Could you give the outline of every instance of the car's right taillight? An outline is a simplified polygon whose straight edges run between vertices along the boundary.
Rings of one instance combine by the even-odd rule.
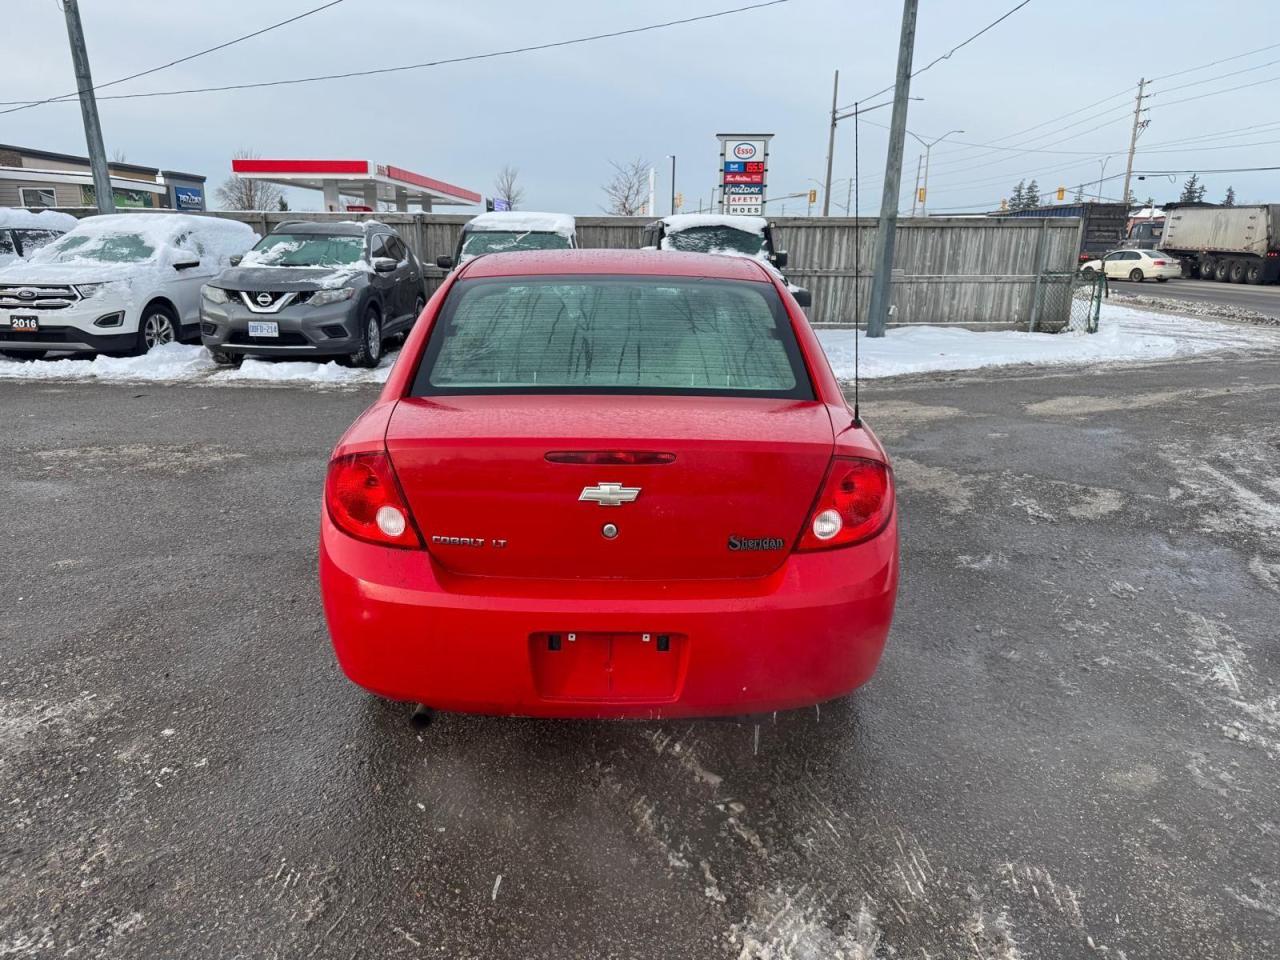
[[[873,460],[858,458],[834,458],[820,493],[796,547],[797,551],[813,551],[848,546],[865,541],[881,532],[889,522],[894,508],[894,490],[891,470],[884,464]]]
[[[347,535],[372,543],[410,549],[423,549],[423,544],[407,504],[401,492],[389,459],[385,453],[376,452],[342,455],[331,460],[326,480],[325,503],[332,522]]]

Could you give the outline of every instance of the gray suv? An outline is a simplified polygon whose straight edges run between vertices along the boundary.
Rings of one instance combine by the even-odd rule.
[[[421,264],[394,230],[379,221],[310,222],[293,221],[280,224],[251,250],[202,289],[200,315],[202,340],[217,363],[234,365],[247,355],[278,357],[331,357],[352,365],[375,367],[382,358],[384,339],[408,332],[422,311],[427,299]]]

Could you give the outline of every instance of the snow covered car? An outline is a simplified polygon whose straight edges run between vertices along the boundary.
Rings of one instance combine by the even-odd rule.
[[[1100,259],[1089,260],[1081,265],[1080,272],[1084,277],[1091,278],[1103,270],[1108,279],[1127,279],[1137,282],[1152,279],[1162,282],[1183,276],[1180,259],[1156,250],[1141,250],[1127,249],[1110,252]]]
[[[35,212],[19,208],[0,208],[0,267],[31,256],[37,250],[74,228],[78,222],[76,218],[68,214],[47,210]]]
[[[436,265],[443,269],[453,269],[482,254],[503,253],[527,250],[556,250],[577,248],[575,218],[567,214],[518,211],[483,213],[464,224],[454,256],[437,256]]]
[[[511,253],[474,259],[447,278],[413,331],[378,400],[347,430],[330,457],[321,516],[320,585],[327,623],[339,662],[350,680],[382,696],[452,711],[562,717],[645,718],[756,713],[808,705],[844,695],[871,678],[890,630],[898,580],[898,544],[893,477],[884,449],[864,422],[856,423],[813,330],[778,275],[753,259],[630,250]]]
[[[676,214],[648,224],[644,229],[642,244],[644,248],[748,257],[762,262],[780,274],[787,265],[787,252],[776,248],[771,224],[763,217],[739,215],[695,214]],[[790,291],[802,307],[811,306],[812,299],[809,290],[788,282]]]
[[[358,366],[376,367],[382,358],[385,339],[408,331],[421,313],[427,298],[421,264],[397,233],[383,222],[369,220],[331,222],[291,221],[280,224],[241,259],[204,288],[201,303],[201,339],[217,363],[234,365],[246,355],[335,358]]]
[[[226,267],[231,258],[251,248],[258,235],[244,223],[215,217],[156,213],[135,213],[84,218],[64,235],[40,249],[28,259],[0,269],[0,353],[15,359],[38,359],[50,351],[88,351],[123,354],[144,353],[155,345],[197,335],[201,286]]]

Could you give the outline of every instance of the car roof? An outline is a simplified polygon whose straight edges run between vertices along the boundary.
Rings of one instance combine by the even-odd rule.
[[[271,233],[284,232],[300,234],[311,234],[363,236],[373,228],[390,229],[379,221],[311,221],[297,220],[281,222],[272,228]]]
[[[581,275],[675,276],[763,282],[770,282],[772,278],[760,264],[750,258],[654,250],[580,249],[579,250],[523,251],[480,256],[466,263],[459,273],[459,279],[516,276]]]

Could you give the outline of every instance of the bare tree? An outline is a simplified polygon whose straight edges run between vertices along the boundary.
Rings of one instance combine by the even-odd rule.
[[[127,158],[124,150],[120,148],[114,148],[111,154],[110,162],[120,164],[127,162]]]
[[[236,210],[279,210],[284,191],[278,186],[262,180],[244,178],[234,175],[217,187],[216,196],[221,209]],[[243,149],[235,152],[234,159],[257,159],[260,155],[251,150]]]
[[[649,162],[640,157],[625,163],[609,161],[614,171],[612,178],[602,186],[608,202],[605,208],[608,213],[624,216],[636,216],[644,212],[648,200],[649,184]]]
[[[524,190],[517,182],[520,171],[508,164],[504,164],[494,183],[497,198],[505,200],[509,210],[516,210],[523,199]]]

